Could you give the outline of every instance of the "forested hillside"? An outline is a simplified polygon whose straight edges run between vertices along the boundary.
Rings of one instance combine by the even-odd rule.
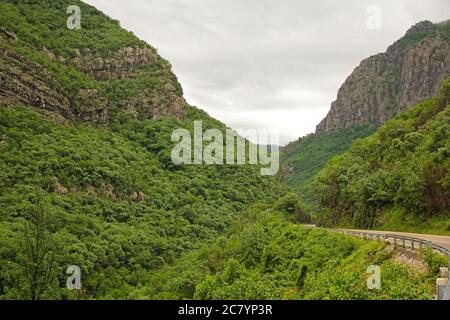
[[[63,121],[68,119],[100,124],[107,123],[109,117],[120,111],[125,111],[141,118],[148,119],[170,116],[181,118],[185,117],[187,105],[183,97],[182,89],[171,69],[171,64],[157,54],[157,50],[140,40],[131,33],[121,28],[119,23],[81,1],[62,0],[18,1],[0,0],[0,75],[2,82],[0,89],[0,97],[8,107],[22,104],[33,107],[50,117]],[[67,24],[68,17],[67,10],[71,5],[78,5],[81,11],[80,21],[82,29],[68,29]]]
[[[320,195],[321,217],[322,222],[328,225],[342,225],[369,228],[374,227],[392,228],[397,230],[429,231],[450,234],[449,216],[450,210],[450,79],[446,79],[442,85],[440,92],[435,98],[423,102],[397,118],[387,123],[371,136],[353,144],[348,152],[330,161],[317,178],[316,192]]]
[[[258,169],[250,166],[204,166],[174,167],[168,157],[170,131],[179,125],[192,126],[190,119],[183,123],[176,119],[146,120],[132,120],[126,113],[119,117],[107,128],[97,128],[84,124],[62,125],[47,121],[26,108],[0,109],[1,163],[0,232],[0,299],[82,299],[86,298],[109,299],[379,299],[387,298],[430,299],[433,293],[433,282],[438,266],[445,264],[444,260],[429,254],[424,256],[431,268],[427,271],[397,261],[397,253],[386,248],[385,244],[358,240],[326,231],[307,229],[294,224],[304,218],[302,205],[271,178],[261,177]],[[368,291],[365,284],[367,264],[381,263],[385,280],[382,291]],[[67,291],[65,270],[70,264],[82,267],[82,291]],[[213,127],[218,123],[195,109],[189,109],[188,118],[202,119]],[[39,242],[41,260],[33,260],[29,247],[35,248]],[[31,276],[37,271],[37,279]]]
[[[335,132],[318,135],[312,134],[305,137],[301,138],[282,149],[281,156],[281,160],[285,169],[289,172],[284,178],[285,183],[298,194],[310,210],[315,211],[317,206],[317,197],[312,187],[312,184],[317,175],[331,158],[348,150],[351,143],[360,138],[366,137],[376,130],[372,127],[353,127],[355,128],[342,129]]]
[[[187,119],[184,123],[174,119],[135,121],[125,114],[115,119],[109,128],[95,128],[85,124],[61,125],[46,121],[34,112],[24,108],[8,109],[1,107],[0,112],[0,249],[0,295],[9,298],[30,298],[29,292],[18,284],[36,285],[26,280],[28,256],[27,241],[43,241],[49,236],[45,264],[52,264],[54,288],[66,279],[65,268],[70,265],[83,266],[83,291],[86,296],[124,298],[144,274],[171,263],[183,253],[199,247],[222,233],[242,210],[259,200],[271,202],[282,192],[272,180],[260,176],[256,166],[200,166],[174,167],[169,154],[174,144],[170,142],[170,134],[175,128],[192,126]],[[190,116],[204,120],[204,125],[217,127],[217,123],[193,108]],[[62,298],[61,293],[46,290],[44,298]],[[44,228],[38,237],[34,233],[39,226]]]
[[[421,101],[432,98],[438,91],[443,80],[450,75],[450,20],[436,24],[426,21],[419,22],[410,28],[403,37],[392,44],[386,51],[363,60],[359,66],[353,71],[339,89],[336,101],[332,103],[330,111],[327,116],[317,127],[316,133],[302,138],[282,149],[281,158],[286,173],[284,179],[287,184],[298,193],[312,212],[317,213],[320,193],[313,189],[313,182],[326,163],[335,156],[345,152],[354,141],[368,136],[387,121],[411,108]]]
[[[184,101],[182,90],[167,61],[158,56],[155,49],[119,27],[119,23],[80,1],[1,1],[0,6],[0,73],[2,84],[0,88],[0,298],[68,298],[69,291],[65,289],[66,269],[70,264],[82,267],[83,289],[78,297],[107,298],[125,298],[145,274],[174,262],[181,255],[208,243],[222,233],[243,210],[257,201],[272,201],[285,191],[273,179],[261,177],[258,166],[174,166],[171,159],[171,133],[178,128],[192,129],[194,120],[203,120],[203,129],[214,128],[224,131],[225,126]],[[82,9],[82,29],[70,31],[66,26],[67,6],[77,4]]]
[[[413,257],[415,263],[405,263],[405,251],[396,250],[382,242],[360,240],[356,238],[332,233],[328,231],[303,227],[292,223],[293,204],[290,195],[278,200],[275,204],[270,206],[259,204],[244,212],[230,230],[216,240],[215,244],[201,249],[180,259],[175,265],[154,273],[148,282],[134,292],[135,297],[149,299],[203,299],[207,300],[228,299],[270,300],[275,299],[329,300],[402,299],[431,299],[433,294],[433,283],[439,267],[447,264],[447,258],[426,251]],[[381,290],[368,290],[367,279],[369,275],[366,271],[369,265],[379,265],[383,276]]]
[[[119,23],[80,1],[52,1],[0,0],[0,299],[278,299],[378,299],[382,298],[431,299],[438,268],[447,262],[430,252],[416,253],[422,269],[407,263],[398,256],[403,253],[383,243],[364,241],[322,230],[302,227],[299,223],[310,222],[310,218],[301,201],[276,177],[261,176],[259,165],[174,165],[170,155],[175,143],[170,140],[174,130],[184,128],[192,132],[195,120],[203,120],[203,129],[227,130],[225,125],[185,102],[181,87],[171,69],[170,63],[158,55],[155,49],[120,27]],[[325,136],[306,144],[317,145],[318,158],[306,153],[305,158],[318,163],[304,168],[314,174],[331,154],[341,151]],[[447,108],[435,117],[443,129],[431,130],[433,138],[440,143],[432,146],[429,161],[440,165],[448,130],[445,126]],[[378,263],[383,269],[383,290],[370,292],[366,287],[367,265]],[[66,27],[67,9],[71,5],[79,5],[82,11],[82,29],[70,30]],[[81,287],[74,291],[66,287],[68,266],[81,267]],[[367,134],[366,128],[343,134],[342,139],[344,146],[352,139]],[[447,164],[431,172],[442,176],[442,190],[448,187]],[[430,101],[423,109],[430,118],[436,104]],[[325,193],[328,186],[325,178],[321,187]],[[306,175],[304,184],[309,184],[310,176]]]

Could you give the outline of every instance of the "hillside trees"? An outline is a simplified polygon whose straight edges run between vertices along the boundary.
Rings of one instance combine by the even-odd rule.
[[[425,101],[397,118],[388,122],[373,135],[353,144],[348,152],[331,160],[321,172],[316,180],[316,190],[320,197],[321,216],[322,222],[328,225],[350,225],[360,227],[372,227],[385,223],[383,219],[389,219],[389,215],[382,214],[390,210],[402,210],[406,216],[421,217],[428,219],[447,217],[450,211],[450,190],[448,182],[450,175],[450,81],[446,79],[438,96],[434,99]]]

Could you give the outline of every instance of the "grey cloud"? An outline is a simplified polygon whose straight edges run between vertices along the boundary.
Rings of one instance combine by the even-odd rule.
[[[403,35],[412,24],[425,19],[436,22],[447,19],[450,11],[450,1],[446,0],[348,0],[344,1],[322,0],[301,1],[296,0],[86,0],[119,21],[122,25],[158,49],[160,53],[171,62],[184,90],[187,100],[233,128],[268,128],[279,129],[284,143],[313,131],[315,126],[326,114],[341,84],[362,59],[385,50],[389,45]],[[382,30],[369,30],[366,26],[368,5],[377,5],[381,8]]]

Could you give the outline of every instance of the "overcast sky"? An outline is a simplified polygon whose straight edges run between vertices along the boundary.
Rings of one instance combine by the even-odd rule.
[[[426,19],[437,22],[450,18],[450,1],[446,0],[223,0],[85,0],[113,18],[119,20],[122,26],[157,48],[159,53],[171,62],[184,90],[185,97],[189,103],[205,110],[211,115],[235,129],[274,129],[279,131],[282,144],[315,131],[315,126],[326,116],[339,87],[361,60],[371,55],[385,51],[388,46],[403,35],[411,25]],[[377,19],[376,5],[380,10],[380,25]]]

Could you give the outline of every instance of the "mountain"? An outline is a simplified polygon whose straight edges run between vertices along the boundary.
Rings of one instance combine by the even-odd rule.
[[[318,135],[316,134],[311,134],[305,137],[300,138],[296,141],[291,143],[282,149],[280,161],[283,163],[285,173],[284,182],[301,197],[310,210],[315,211],[316,203],[316,197],[315,192],[312,187],[312,183],[318,174],[329,160],[336,155],[347,151],[351,144],[356,140],[367,136],[374,132],[375,128],[366,126],[341,129],[331,133]]]
[[[399,260],[399,253],[381,242],[372,242],[298,225],[309,218],[297,196],[277,179],[261,175],[260,167],[255,165],[175,165],[170,157],[175,144],[170,138],[176,129],[187,129],[192,135],[196,120],[202,120],[204,129],[227,130],[224,125],[197,108],[187,104],[169,63],[158,55],[155,49],[121,28],[119,24],[94,8],[76,0],[58,1],[0,0],[0,300],[17,299],[229,299],[431,299],[434,288],[432,283],[444,261],[431,252],[416,257],[426,268],[420,270]],[[367,265],[380,265],[385,283],[382,290],[368,291],[366,287]],[[66,29],[67,7],[77,4],[81,9],[81,30]],[[81,277],[79,290],[69,290],[66,283],[76,286],[77,271]]]
[[[355,142],[347,152],[331,160],[317,177],[315,190],[320,197],[320,220],[327,225],[351,226],[361,228],[378,228],[450,234],[450,78],[447,78],[443,83],[436,97],[422,102],[401,115],[385,124],[369,137]]]
[[[165,268],[187,253],[209,244],[222,234],[244,210],[258,202],[274,202],[287,191],[272,178],[260,176],[260,167],[252,165],[209,166],[175,166],[170,157],[175,144],[171,140],[173,130],[184,128],[193,131],[195,120],[202,120],[204,130],[214,128],[225,133],[226,126],[184,101],[181,88],[168,62],[159,56],[153,48],[120,27],[119,23],[80,1],[2,1],[0,6],[0,299],[64,299],[93,298],[128,299],[137,287],[147,282],[151,273]],[[71,265],[80,266],[82,274],[82,291],[74,293],[64,288],[67,279],[66,268]],[[82,30],[69,30],[66,26],[68,5],[80,5]]]
[[[423,100],[430,98],[437,93],[440,85],[445,78],[450,75],[450,20],[438,24],[434,24],[428,21],[421,22],[410,28],[402,38],[389,47],[385,53],[381,53],[363,60],[360,64],[347,79],[339,90],[336,101],[332,103],[330,112],[324,120],[317,126],[316,133],[321,134],[333,132],[339,129],[362,125],[379,126]]]
[[[98,124],[106,123],[110,115],[118,110],[124,110],[143,119],[153,119],[165,116],[183,118],[186,114],[187,105],[183,97],[182,89],[171,69],[170,63],[158,55],[155,49],[120,27],[118,22],[111,19],[94,8],[79,1],[55,1],[45,0],[38,3],[23,1],[0,1],[0,34],[0,98],[6,106],[14,106],[20,104],[34,107],[49,117],[58,117],[62,122],[66,119],[85,121]],[[71,30],[66,27],[67,9],[71,5],[78,5],[81,10],[81,30]]]
[[[300,139],[291,143],[281,150],[281,160],[287,171],[284,179],[286,183],[300,195],[305,202],[314,212],[317,207],[316,194],[312,187],[312,183],[319,172],[331,158],[346,151],[355,140],[366,137],[388,120],[402,113],[423,100],[431,98],[437,93],[443,80],[450,75],[450,20],[435,25],[427,21],[417,23],[407,31],[406,35],[389,47],[386,52],[365,59],[348,78],[339,90],[337,99],[332,105],[329,114],[317,127],[316,133]]]

